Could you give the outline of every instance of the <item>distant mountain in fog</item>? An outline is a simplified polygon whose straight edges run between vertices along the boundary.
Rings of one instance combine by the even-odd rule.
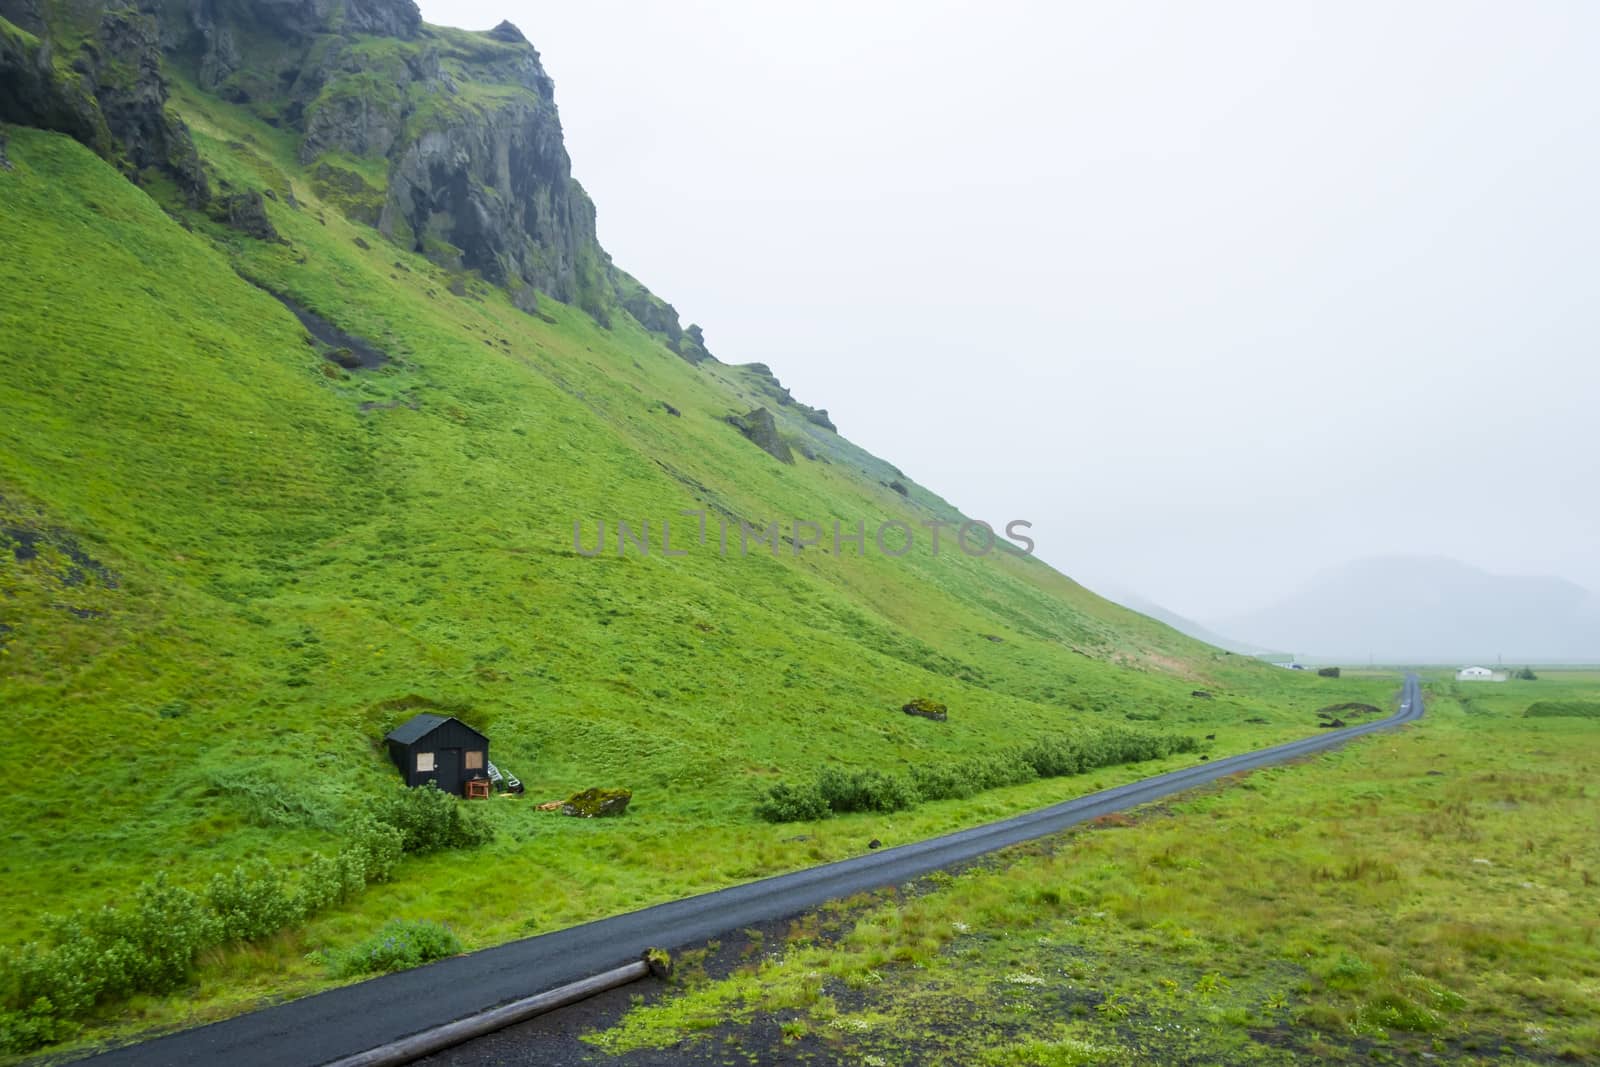
[[[1302,589],[1263,609],[1216,623],[1216,629],[1312,659],[1401,663],[1489,663],[1502,656],[1506,663],[1600,662],[1600,599],[1587,589],[1560,578],[1495,575],[1447,558],[1396,556],[1363,559],[1322,572]]]
[[[1219,648],[1238,653],[1256,654],[1265,650],[1265,646],[1257,646],[1221,635],[1203,625],[1130,591],[1117,588],[1098,588],[1094,590],[1100,595],[1139,613],[1161,622],[1186,635]]]

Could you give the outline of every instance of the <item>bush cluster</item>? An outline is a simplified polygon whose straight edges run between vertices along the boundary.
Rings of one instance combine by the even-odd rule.
[[[768,793],[757,803],[756,814],[765,821],[778,823],[785,822],[810,821],[824,817],[829,814],[829,805],[814,782],[795,785],[788,783],[778,783],[769,789]]]
[[[403,854],[470,847],[489,841],[493,830],[456,798],[433,788],[401,791],[354,816],[347,824],[344,847],[331,857],[315,853],[294,882],[264,861],[215,875],[202,894],[170,883],[164,873],[137,888],[126,903],[88,914],[45,918],[47,943],[29,943],[0,957],[0,1050],[22,1052],[72,1036],[76,1022],[100,1004],[138,993],[166,993],[185,985],[201,952],[214,946],[259,940],[359,894],[367,885],[389,880]],[[414,937],[406,943],[420,953],[436,942]]]
[[[372,936],[344,951],[328,953],[324,958],[334,977],[354,977],[367,974],[389,973],[414,967],[463,952],[463,946],[459,938],[445,925],[427,920],[391,920]]]
[[[907,776],[871,769],[851,770],[828,765],[820,770],[812,783],[779,783],[771,787],[755,807],[758,817],[771,822],[807,821],[833,814],[868,811],[889,812],[906,809],[924,801],[969,797],[986,790],[1046,778],[1076,774],[1099,767],[1149,760],[1197,750],[1198,743],[1194,737],[1114,728],[1089,733],[1049,736],[1017,748],[958,761],[913,766]]]
[[[1563,717],[1600,718],[1600,702],[1580,701],[1539,701],[1532,704],[1525,710],[1524,717]]]
[[[891,812],[910,808],[920,801],[915,789],[904,777],[875,770],[850,770],[829,766],[819,772],[816,781],[817,790],[831,812],[839,813],[868,811]]]
[[[445,849],[470,848],[489,842],[493,835],[492,827],[476,812],[469,810],[454,796],[432,787],[398,790],[376,812],[377,819],[397,829],[402,834],[402,846],[405,853],[425,854]]]

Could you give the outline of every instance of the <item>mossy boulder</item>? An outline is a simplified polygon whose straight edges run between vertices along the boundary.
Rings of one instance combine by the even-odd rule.
[[[919,697],[902,706],[902,711],[907,714],[921,717],[936,721],[946,721],[948,716],[948,710],[946,705],[923,697]]]
[[[255,239],[275,242],[281,240],[266,211],[264,200],[260,192],[253,189],[221,196],[211,204],[211,214],[216,220]]]
[[[592,788],[574,794],[561,804],[561,812],[568,816],[590,818],[617,816],[623,813],[631,801],[631,790]]]

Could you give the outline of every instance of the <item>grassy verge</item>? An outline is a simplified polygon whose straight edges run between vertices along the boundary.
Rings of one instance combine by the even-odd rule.
[[[1470,689],[1435,680],[1423,723],[1296,766],[1262,772],[1209,792],[1103,823],[884,902],[861,905],[844,922],[824,914],[796,923],[787,941],[724,981],[695,981],[589,1039],[615,1054],[689,1041],[725,1043],[730,1056],[775,1042],[866,1063],[1041,1064],[1181,1062],[1380,1062],[1428,1057],[1460,1062],[1591,1060],[1600,1055],[1600,922],[1592,909],[1600,861],[1594,769],[1600,758],[1600,726],[1589,720],[1521,718],[1532,698],[1600,692],[1594,681],[1541,675],[1541,681]]]

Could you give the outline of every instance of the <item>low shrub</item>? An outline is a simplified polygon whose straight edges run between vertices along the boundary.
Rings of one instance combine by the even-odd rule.
[[[1038,739],[1020,751],[1021,758],[1030,765],[1038,776],[1047,778],[1073,775],[1090,768],[1089,755],[1075,738],[1064,736]]]
[[[823,768],[818,774],[816,788],[830,810],[836,813],[868,811],[891,812],[913,807],[919,799],[915,788],[903,777],[874,770],[850,770],[829,766]]]
[[[827,816],[829,812],[828,804],[815,784],[792,785],[788,783],[778,783],[769,790],[767,794],[757,805],[756,814],[764,820],[777,823],[815,820]]]
[[[1574,701],[1539,701],[1530,705],[1524,713],[1524,717],[1561,717],[1600,718],[1600,702]]]
[[[198,952],[216,943],[221,925],[195,893],[170,884],[163,873],[134,892],[132,899],[120,908],[106,907],[97,912],[45,919],[51,946],[31,943],[9,953],[0,967],[0,1048],[18,1053],[71,1036],[77,1029],[72,1020],[86,1015],[101,1001],[138,992],[167,993],[187,982]]]
[[[976,794],[981,788],[969,773],[966,764],[927,764],[913,767],[911,773],[912,785],[923,800],[962,799]]]
[[[406,848],[406,836],[403,829],[369,812],[362,812],[352,819],[347,830],[349,844],[339,854],[348,886],[355,893],[370,883],[386,882],[399,862]]]
[[[345,950],[325,954],[324,959],[334,977],[353,977],[403,970],[461,953],[465,949],[459,938],[446,925],[426,920],[391,920],[370,937]]]
[[[425,854],[445,849],[474,847],[492,840],[493,828],[475,812],[469,811],[459,799],[432,786],[396,790],[373,813],[379,822],[388,824],[400,832],[404,853]]]
[[[871,769],[853,770],[830,766],[819,771],[813,785],[776,784],[756,805],[757,816],[771,822],[807,821],[835,813],[869,811],[890,812],[912,807],[923,801],[966,798],[987,790],[1025,783],[1036,778],[1062,777],[1100,767],[1148,760],[1198,750],[1198,741],[1190,736],[1114,728],[1099,731],[1042,738],[1022,747],[956,761],[912,766],[908,778]]]
[[[369,884],[389,880],[405,851],[424,852],[447,847],[471,847],[490,839],[490,829],[472,813],[463,812],[455,797],[418,788],[358,814],[345,825],[346,846],[332,858],[314,854],[294,888],[266,862],[214,876],[203,895],[169,883],[164,873],[139,887],[125,904],[91,913],[45,918],[46,943],[30,943],[0,955],[0,1051],[25,1052],[73,1036],[77,1022],[102,1003],[138,993],[159,994],[178,989],[190,979],[196,958],[203,950],[224,943],[258,940],[328,907],[355,897]],[[403,939],[405,959],[418,954],[418,962],[459,951],[459,944],[425,931]]]
[[[218,925],[218,939],[223,942],[251,941],[267,936],[302,918],[305,914],[303,897],[289,889],[281,873],[263,860],[249,868],[235,867],[230,874],[215,874],[207,890],[206,901]]]
[[[911,770],[911,781],[921,800],[962,799],[990,789],[1023,783],[1039,776],[1020,749],[950,763],[918,765]]]

